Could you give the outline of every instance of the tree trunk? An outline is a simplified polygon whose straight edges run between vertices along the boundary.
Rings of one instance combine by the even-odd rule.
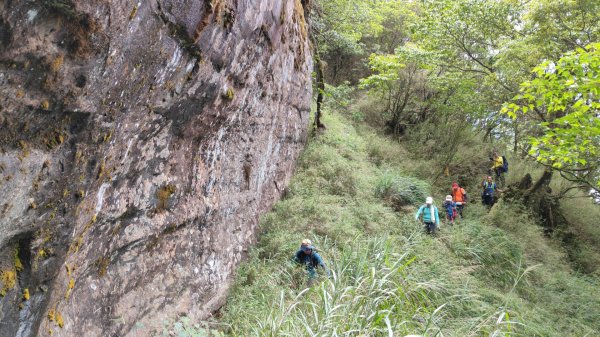
[[[395,136],[399,136],[401,117],[404,111],[411,96],[411,88],[413,80],[413,74],[409,72],[408,78],[404,87],[405,90],[403,95],[397,98],[400,100],[399,105],[395,104],[394,109],[393,132]],[[400,93],[397,94],[400,95]]]
[[[317,86],[317,104],[314,123],[315,129],[325,128],[325,125],[321,122],[322,108],[325,88],[323,70],[323,65],[317,51],[315,51],[316,78]]]
[[[553,172],[552,168],[548,167],[544,170],[544,171],[541,177],[535,182],[531,188],[525,192],[524,196],[526,199],[533,194],[539,192],[541,187],[547,187],[550,183],[552,178]]]

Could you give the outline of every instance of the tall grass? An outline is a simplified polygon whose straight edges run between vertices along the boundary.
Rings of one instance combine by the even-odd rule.
[[[322,336],[403,335],[412,333],[425,334],[439,331],[437,324],[441,314],[429,299],[426,293],[436,286],[423,282],[415,282],[407,280],[408,268],[415,258],[411,257],[407,245],[404,253],[396,253],[397,243],[392,239],[380,238],[376,240],[359,238],[349,245],[343,248],[332,265],[332,277],[311,288],[305,288],[293,293],[281,289],[275,302],[266,303],[270,309],[255,316],[252,324],[244,329],[232,329],[232,335],[241,336]]]
[[[261,218],[259,242],[250,252],[248,261],[239,268],[234,285],[222,314],[220,331],[229,336],[588,336],[600,335],[600,284],[597,278],[575,274],[561,245],[546,238],[531,215],[523,208],[500,202],[489,212],[477,202],[478,191],[471,191],[472,202],[465,210],[466,217],[453,226],[444,224],[437,236],[424,235],[420,224],[414,221],[414,205],[418,205],[427,194],[433,192],[435,200],[441,200],[454,177],[444,177],[434,186],[417,178],[419,169],[432,163],[408,154],[398,143],[377,135],[364,125],[356,128],[345,118],[330,112],[323,117],[328,131],[309,141],[285,199],[278,202],[270,213]],[[308,286],[306,270],[290,261],[302,238],[312,239],[333,273],[331,278],[321,277],[314,285]],[[476,163],[481,147],[463,149],[459,158],[465,163]],[[523,166],[513,159],[510,167],[517,169]],[[516,172],[509,180],[518,180]]]

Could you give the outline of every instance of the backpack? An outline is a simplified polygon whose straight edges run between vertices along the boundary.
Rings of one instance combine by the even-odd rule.
[[[459,202],[466,202],[467,200],[467,194],[463,187],[459,187],[457,193],[454,193],[454,190],[452,194],[454,198],[454,201]],[[461,200],[458,200],[459,199]]]
[[[483,185],[484,191],[483,190],[483,195],[493,195],[495,190],[497,189],[496,183],[492,182],[493,183],[489,183],[486,181],[484,181],[482,185]]]
[[[508,172],[508,167],[509,165],[507,160],[505,156],[503,155],[502,157],[503,161],[503,165],[502,169],[504,173]]]

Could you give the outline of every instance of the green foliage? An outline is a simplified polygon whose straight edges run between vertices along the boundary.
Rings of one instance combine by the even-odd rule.
[[[563,0],[535,0],[528,3],[528,11],[525,17],[527,24],[523,29],[533,31],[529,42],[542,50],[550,58],[557,58],[567,51],[583,47],[600,39],[600,2],[592,0],[567,1]]]
[[[402,32],[407,17],[415,15],[408,8],[405,1],[388,1],[378,0],[374,1],[346,0],[320,0],[315,2],[315,9],[312,16],[312,25],[319,55],[327,63],[326,78],[328,82],[336,85],[346,81],[356,82],[360,75],[365,70],[362,58],[370,53],[381,50],[391,52],[396,48],[395,43],[403,38],[406,34]]]
[[[503,111],[513,118],[520,114],[535,113],[541,116],[542,120],[540,124],[543,132],[540,136],[530,138],[531,147],[529,151],[538,161],[561,171],[577,182],[586,183],[591,187],[600,188],[600,165],[597,160],[600,150],[600,121],[599,117],[600,103],[596,101],[600,90],[600,45],[599,43],[568,53],[556,62],[546,61],[533,70],[535,78],[521,84],[521,93],[514,98],[514,102],[505,104]]]
[[[342,111],[348,107],[351,103],[352,95],[355,90],[354,86],[350,86],[348,82],[335,86],[326,84],[325,89],[325,98],[326,105],[329,110],[335,110]]]
[[[375,184],[375,195],[378,197],[383,199],[397,209],[401,209],[401,207],[409,205],[415,206],[424,203],[426,198],[429,194],[428,192],[429,188],[428,184],[415,178],[406,177],[389,172],[384,172],[384,173]]]

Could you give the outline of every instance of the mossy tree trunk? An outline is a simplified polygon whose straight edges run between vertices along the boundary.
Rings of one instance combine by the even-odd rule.
[[[324,94],[325,88],[323,66],[318,51],[319,50],[315,50],[315,60],[316,74],[317,96],[317,104],[315,116],[314,125],[315,129],[325,128],[325,125],[321,122],[323,99],[324,101]],[[317,49],[317,47],[314,48]]]
[[[542,187],[548,187],[552,179],[553,173],[553,172],[552,168],[548,167],[547,166],[542,175],[524,194],[524,196],[526,200],[531,196],[534,194],[539,193],[544,193],[548,192],[546,190],[542,190]]]

